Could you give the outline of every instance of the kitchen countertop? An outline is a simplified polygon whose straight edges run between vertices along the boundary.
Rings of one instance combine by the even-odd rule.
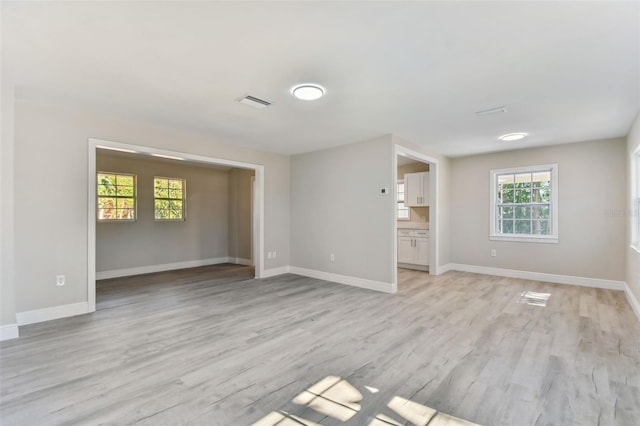
[[[429,229],[429,222],[421,222],[401,221],[397,221],[397,228],[400,229]]]

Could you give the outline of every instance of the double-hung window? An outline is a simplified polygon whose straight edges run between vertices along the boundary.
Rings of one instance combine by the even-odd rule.
[[[490,239],[497,240],[558,243],[558,168],[557,164],[490,170],[491,188]]]
[[[129,174],[105,172],[97,172],[97,217],[98,221],[134,221],[136,218],[136,176]]]
[[[631,202],[629,215],[631,219],[630,228],[631,232],[630,239],[632,248],[639,252],[640,252],[640,147],[633,154],[631,160]]]
[[[405,185],[404,180],[398,180],[396,185],[397,203],[397,220],[410,220],[410,213],[409,209],[405,204]]]
[[[154,207],[156,220],[185,220],[186,188],[186,180],[178,178],[154,177]]]

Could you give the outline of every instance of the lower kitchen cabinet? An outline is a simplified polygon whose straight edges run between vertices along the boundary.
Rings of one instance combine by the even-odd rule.
[[[398,242],[397,246],[398,258],[398,262],[399,266],[410,268],[416,265],[417,269],[425,269],[429,264],[429,231],[424,229],[398,229]]]

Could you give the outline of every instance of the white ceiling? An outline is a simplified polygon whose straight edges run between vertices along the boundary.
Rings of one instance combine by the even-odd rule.
[[[297,153],[369,139],[391,133],[451,156],[532,146],[625,136],[640,105],[640,2],[629,2],[155,2],[2,2],[2,45],[3,78],[14,82],[19,98],[43,100],[201,132],[242,145],[282,153]],[[316,102],[297,101],[290,95],[291,86],[304,82],[318,82],[327,88],[327,96]],[[273,106],[259,111],[235,101],[247,93],[273,102]],[[496,140],[499,135],[517,130],[531,134],[525,141],[507,143]],[[477,117],[475,111],[507,105],[508,113]]]

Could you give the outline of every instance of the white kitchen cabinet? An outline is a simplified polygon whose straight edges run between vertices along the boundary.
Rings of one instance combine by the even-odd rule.
[[[398,256],[397,263],[409,268],[416,267],[416,269],[423,269],[429,265],[429,231],[424,229],[398,229],[398,239],[397,250]]]
[[[429,205],[429,172],[420,172],[418,173],[408,173],[404,175],[405,191],[405,205],[411,207],[423,207]]]
[[[398,263],[412,263],[415,259],[414,248],[413,244],[414,238],[407,236],[398,236],[398,243],[397,247],[398,253]]]
[[[428,266],[429,262],[429,238],[415,238],[415,264],[421,265]]]

